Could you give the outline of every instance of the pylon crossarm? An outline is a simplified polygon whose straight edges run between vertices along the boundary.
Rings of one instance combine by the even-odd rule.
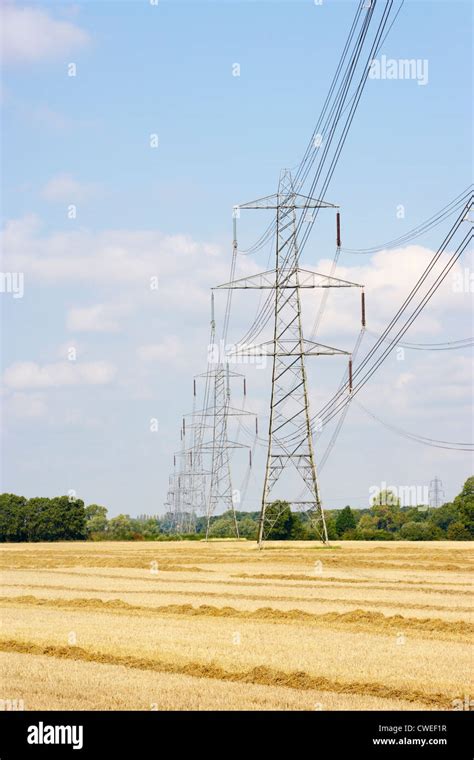
[[[183,416],[188,417],[206,417],[208,416],[213,417],[217,415],[236,416],[255,416],[253,412],[229,407],[227,411],[220,411],[216,412],[212,409],[206,410],[201,410],[197,412],[193,413],[188,413]],[[191,428],[199,425],[196,423],[192,423],[187,427]]]
[[[303,352],[295,339],[284,339],[278,341],[280,345],[276,352],[274,349],[274,341],[267,341],[261,344],[250,346],[245,346],[241,348],[237,348],[228,355],[235,356],[248,356],[259,357],[263,356],[282,357],[319,356],[320,355],[350,355],[350,352],[322,344],[316,343],[307,339],[303,340],[304,349]],[[286,349],[281,344],[287,343],[298,344]]]
[[[289,269],[276,269],[270,270],[219,285],[213,289],[289,289],[327,288],[332,287],[354,287],[363,288],[361,284],[339,278],[333,276],[325,275],[309,270],[293,266]]]
[[[350,281],[332,276],[320,274],[306,269],[298,268],[295,271],[295,276],[297,275],[299,279],[298,288],[316,287],[352,287],[363,288],[363,285]],[[314,278],[320,278],[317,280]]]
[[[250,445],[228,442],[222,445],[225,450],[238,448],[240,449],[244,448],[248,449]],[[218,451],[220,447],[213,443],[209,443],[207,444],[202,444],[200,448],[207,451]]]
[[[238,289],[253,288],[262,289],[267,288],[271,289],[275,287],[275,276],[276,270],[270,270],[252,276],[241,278],[237,280],[225,283],[212,289]]]
[[[196,375],[195,374],[195,378],[204,378],[209,377],[214,378],[218,375],[222,375],[222,367],[220,366],[213,370],[208,370],[207,372]],[[238,373],[229,369],[226,374],[229,378],[234,377],[245,377],[244,373]]]
[[[339,206],[318,199],[312,198],[292,191],[286,194],[284,193],[276,193],[233,207],[237,209],[286,209],[290,210],[294,209],[317,208],[339,208]]]

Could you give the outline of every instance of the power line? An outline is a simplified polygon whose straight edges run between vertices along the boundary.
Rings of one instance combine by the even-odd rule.
[[[474,335],[468,338],[451,341],[447,341],[436,343],[411,343],[400,341],[397,346],[409,349],[416,350],[434,351],[441,350],[456,350],[466,348],[468,348],[474,344]],[[376,338],[379,339],[379,335],[373,331],[367,330],[367,333]],[[385,342],[388,339],[384,338]]]
[[[356,405],[361,409],[369,416],[388,429],[397,434],[407,439],[410,439],[422,444],[438,448],[453,450],[472,451],[474,446],[474,443],[458,442],[454,442],[435,439],[408,432],[394,425],[383,420],[365,407],[360,402],[356,401]]]
[[[471,184],[460,194],[432,216],[409,231],[398,237],[387,242],[378,245],[363,249],[347,248],[343,247],[342,250],[345,253],[361,255],[373,254],[383,250],[388,250],[399,247],[429,231],[440,224],[459,210],[460,208],[465,206],[467,198],[471,197],[473,185]]]
[[[369,72],[370,62],[377,53],[386,36],[382,38],[393,4],[393,0],[386,2],[372,46],[366,61],[356,90],[350,102],[350,111],[345,123],[320,193],[316,193],[316,186],[324,166],[339,122],[347,104],[348,91],[358,65],[373,15],[378,1],[373,0],[368,8],[364,2],[360,2],[348,37],[349,47],[352,40],[363,10],[367,11],[341,82],[323,127],[323,134],[327,133],[322,154],[319,150],[319,145],[314,145],[315,131],[320,128],[342,67],[338,68],[322,112],[295,177],[295,189],[299,190],[304,182],[315,160],[319,156],[319,166],[307,196],[323,198],[337,163],[355,114]],[[247,343],[257,338],[271,318],[272,310],[270,295],[266,300],[260,314],[240,342]],[[297,242],[300,254],[316,219],[318,210],[316,209],[303,237],[303,242]],[[300,231],[304,214],[302,214],[297,226],[297,238]],[[347,54],[347,42],[343,54],[343,62]],[[292,255],[292,251],[288,250],[286,260]]]
[[[386,358],[398,341],[405,333],[424,308],[463,252],[473,237],[473,233],[470,229],[444,268],[437,276],[433,283],[397,334],[391,338],[389,344],[382,355],[374,360],[373,364],[368,367],[365,374],[353,388],[353,394],[358,393]],[[411,291],[376,343],[353,372],[353,380],[357,378],[372,358],[399,321],[431,272],[464,220],[464,210],[463,210],[428,265]],[[346,395],[349,389],[347,382],[324,406],[312,422],[325,423],[341,410],[348,400]]]

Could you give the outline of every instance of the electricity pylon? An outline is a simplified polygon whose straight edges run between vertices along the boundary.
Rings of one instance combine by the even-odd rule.
[[[237,448],[249,448],[243,444],[229,440],[228,435],[228,417],[233,416],[239,416],[251,413],[244,410],[236,409],[230,406],[231,393],[230,388],[230,376],[239,377],[239,373],[230,373],[229,367],[219,363],[218,367],[211,372],[213,377],[213,405],[211,410],[212,424],[212,438],[207,447],[211,454],[211,475],[207,513],[206,540],[209,536],[211,517],[215,514],[218,506],[222,506],[225,511],[231,511],[233,518],[235,534],[238,539],[239,534],[235,508],[236,501],[232,485],[230,462],[230,450]]]
[[[209,472],[204,469],[202,445],[206,426],[205,420],[196,421],[196,376],[193,380],[193,410],[191,415],[184,415],[180,431],[181,445],[181,450],[174,453],[174,469],[169,478],[169,488],[165,505],[169,508],[172,518],[173,530],[178,533],[194,533],[196,528],[196,513],[206,514],[207,494],[207,481]],[[192,421],[187,423],[186,416],[191,416]],[[186,443],[190,438],[190,446]]]
[[[169,478],[169,486],[166,504],[171,515],[173,529],[174,533],[194,533],[196,528],[196,513],[205,502],[205,473],[198,469],[193,457],[193,448],[187,450],[186,443],[186,428],[184,418],[180,433],[181,441],[181,451],[174,453],[174,469]]]
[[[228,439],[228,418],[251,415],[250,411],[231,407],[231,378],[244,377],[244,396],[246,392],[246,384],[244,376],[230,370],[227,358],[215,341],[216,333],[214,314],[214,297],[212,293],[211,310],[211,326],[208,361],[208,371],[194,378],[194,400],[192,413],[184,416],[181,432],[182,450],[176,455],[179,459],[178,474],[170,478],[171,487],[168,496],[168,502],[174,505],[172,511],[178,516],[175,522],[179,522],[179,515],[200,512],[206,516],[206,541],[209,537],[211,526],[211,519],[219,508],[232,513],[236,538],[239,536],[235,507],[238,495],[233,489],[230,462],[230,453],[232,449],[250,447]],[[196,410],[196,378],[205,378],[203,408]],[[189,447],[185,442],[188,435],[193,434]],[[186,419],[191,416],[191,423]]]
[[[268,511],[268,505],[282,503],[270,498],[284,471],[292,464],[304,486],[303,496],[290,503],[304,509],[321,540],[326,543],[328,539],[315,462],[305,364],[305,356],[345,354],[349,352],[304,339],[302,327],[300,290],[306,288],[363,287],[355,283],[300,268],[297,241],[297,221],[301,214],[316,208],[338,208],[332,204],[295,193],[290,171],[284,170],[281,174],[277,193],[239,206],[238,209],[270,209],[276,211],[276,262],[273,270],[229,282],[217,287],[224,289],[269,289],[274,291],[273,339],[257,346],[246,346],[241,353],[253,356],[269,356],[273,357],[268,446],[258,534],[259,546],[269,536],[282,511],[282,507]]]
[[[437,508],[441,506],[445,497],[442,481],[437,477],[436,477],[430,482],[429,495],[430,506]]]

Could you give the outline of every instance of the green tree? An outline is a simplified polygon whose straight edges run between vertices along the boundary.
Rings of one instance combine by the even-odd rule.
[[[81,499],[72,499],[66,495],[50,499],[42,497],[33,498],[28,501],[26,508],[26,526],[27,540],[34,541],[79,540],[86,538],[86,519],[84,503]]]
[[[453,503],[446,503],[440,507],[432,509],[429,515],[429,522],[443,531],[447,531],[451,524],[459,519],[459,515],[458,510]]]
[[[474,537],[474,476],[470,476],[466,481],[460,494],[455,498],[453,503],[459,514],[459,521],[462,522],[465,528],[470,534],[473,539]]]
[[[235,537],[235,524],[232,516],[228,513],[225,513],[211,522],[209,533],[210,537],[219,538],[226,538]]]
[[[338,536],[342,537],[345,532],[351,530],[355,529],[356,525],[356,519],[349,505],[338,512],[335,522],[336,531]]]
[[[376,517],[370,514],[364,514],[360,519],[357,526],[357,531],[362,531],[367,530],[372,531],[377,529],[377,521]]]
[[[396,532],[400,525],[400,511],[399,500],[396,500],[394,503],[386,504],[373,503],[371,510],[371,514],[375,519],[376,529]]]
[[[95,504],[91,504],[85,508],[86,522],[86,529],[89,536],[94,533],[104,533],[107,529],[108,525],[107,516],[107,508]]]
[[[108,524],[110,528],[108,528],[110,536],[113,540],[131,540],[135,531],[133,522],[129,515],[120,514],[120,515],[110,519]]]
[[[434,540],[443,536],[439,528],[427,522],[409,521],[402,525],[400,532],[400,537],[405,540],[423,541],[424,540]]]
[[[393,506],[400,507],[400,500],[392,490],[388,489],[380,490],[378,494],[372,498],[371,503],[372,506]]]
[[[26,509],[27,501],[25,497],[20,496],[4,493],[0,495],[0,542],[18,542],[26,540]]]
[[[150,518],[142,522],[141,526],[141,530],[143,537],[147,539],[156,538],[161,533],[159,521],[155,518]]]
[[[465,526],[460,520],[456,522],[452,522],[449,526],[446,533],[446,539],[454,541],[461,541],[472,540],[472,534]]]
[[[399,523],[400,527],[404,524],[408,522],[423,522],[427,520],[429,516],[429,512],[427,508],[410,507],[408,508],[401,508],[399,515]]]
[[[269,532],[268,538],[272,540],[286,540],[290,539],[294,526],[294,518],[289,503],[285,501],[276,501],[267,506],[266,512],[266,521],[269,526],[272,526]]]
[[[238,521],[239,534],[242,538],[246,538],[250,540],[254,540],[257,538],[258,522],[250,517],[244,517]]]
[[[336,521],[335,517],[331,514],[325,514],[325,519],[328,537],[329,540],[337,540],[338,536],[336,525]]]

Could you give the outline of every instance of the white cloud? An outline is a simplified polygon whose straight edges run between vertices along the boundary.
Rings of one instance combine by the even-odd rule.
[[[67,328],[73,331],[104,332],[114,332],[118,331],[120,327],[120,323],[119,319],[130,311],[129,306],[115,306],[111,304],[99,304],[90,307],[78,308],[74,308],[70,309],[67,315]]]
[[[437,426],[443,416],[449,419],[449,427],[453,429],[447,432],[447,424],[443,425],[445,431],[441,436],[438,429],[431,437],[456,440],[456,429],[465,424],[469,419],[469,408],[472,402],[472,385],[474,374],[473,360],[468,356],[458,355],[457,351],[442,352],[436,351],[430,352],[410,351],[406,350],[404,360],[399,361],[393,356],[388,358],[384,365],[361,392],[360,401],[370,409],[381,416],[384,420],[424,435],[423,429],[419,428],[419,420],[424,420],[429,429]],[[449,362],[445,360],[446,353],[450,355]]]
[[[166,235],[153,231],[110,230],[96,233],[82,229],[41,236],[41,220],[35,215],[29,215],[20,219],[8,221],[3,233],[3,245],[5,264],[10,271],[23,271],[31,277],[54,283],[67,281],[106,284],[140,284],[143,292],[150,293],[163,303],[165,299],[175,304],[178,297],[182,308],[191,308],[196,300],[209,302],[209,288],[216,283],[225,281],[228,277],[229,259],[218,255],[219,247],[199,242],[185,235]],[[158,293],[151,289],[151,277],[158,277]]]
[[[168,336],[160,343],[149,344],[140,346],[137,350],[137,354],[140,359],[146,362],[169,360],[173,360],[184,356],[185,349],[180,339],[176,336]]]
[[[33,394],[19,393],[15,392],[11,396],[8,403],[8,411],[14,416],[21,419],[32,419],[45,417],[48,411],[45,399],[41,394]]]
[[[410,245],[404,248],[379,251],[361,264],[337,266],[334,276],[365,285],[367,325],[368,329],[380,333],[398,310],[434,255],[434,251],[418,245]],[[443,331],[443,314],[456,312],[459,316],[470,311],[470,295],[453,292],[453,273],[462,273],[463,265],[458,262],[436,292],[432,299],[403,339],[410,341],[414,335],[422,333],[436,335]],[[330,290],[319,334],[323,343],[326,331],[347,333],[358,329],[360,324],[360,295],[354,288],[352,294],[346,289]],[[408,310],[406,316],[410,314],[420,297],[434,281],[434,276],[441,272],[450,255],[446,253],[434,268]],[[318,262],[317,272],[330,273],[331,263],[328,259]],[[306,316],[305,333],[312,329],[315,311],[314,304],[310,309],[313,322]],[[314,296],[305,295],[302,300],[306,306]]]
[[[52,177],[41,190],[41,196],[48,201],[73,203],[84,202],[97,197],[99,193],[99,186],[94,183],[89,183],[81,182],[77,180],[69,174],[63,173]]]
[[[1,11],[2,30],[1,39],[2,59],[7,62],[31,62],[58,57],[77,50],[83,47],[89,42],[90,38],[87,32],[69,21],[56,20],[43,9],[28,7],[20,7],[8,2]]]
[[[410,385],[413,381],[417,381],[416,375],[411,372],[401,372],[394,382],[394,386],[398,391]]]
[[[64,419],[60,421],[61,425],[85,429],[86,430],[95,430],[101,427],[101,421],[97,418],[84,413],[84,409],[70,409],[64,414]]]
[[[116,370],[115,365],[105,361],[98,361],[85,363],[75,362],[58,362],[41,366],[34,362],[24,361],[26,362],[16,362],[5,370],[3,380],[6,387],[16,389],[58,387],[80,385],[102,385],[110,383],[115,378]]]

